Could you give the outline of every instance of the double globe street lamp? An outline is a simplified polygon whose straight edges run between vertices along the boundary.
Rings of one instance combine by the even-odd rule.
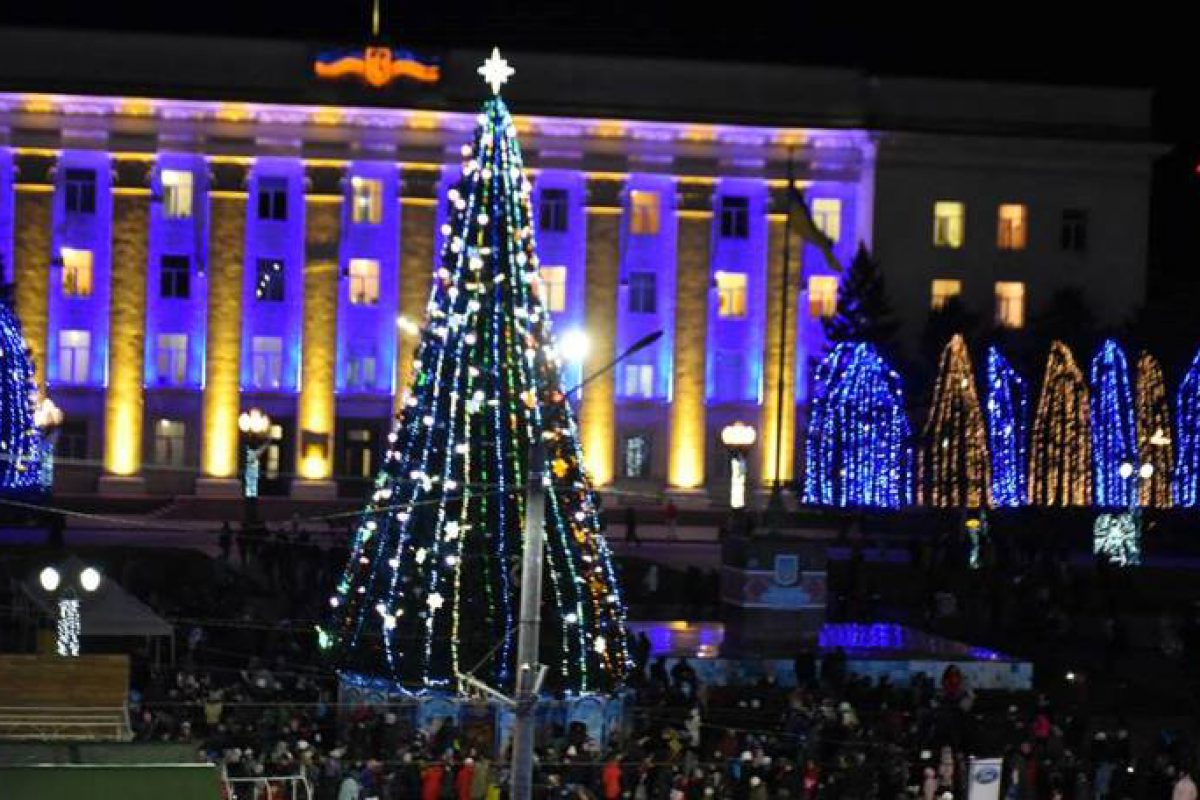
[[[60,657],[78,657],[80,653],[80,641],[82,634],[82,622],[79,592],[90,594],[98,590],[102,581],[101,573],[93,566],[82,566],[75,575],[64,575],[65,568],[47,565],[39,574],[38,578],[41,589],[57,602],[56,623],[56,652]]]
[[[258,408],[252,408],[238,416],[238,428],[242,435],[245,447],[245,463],[243,475],[244,517],[244,527],[251,527],[257,523],[257,502],[259,486],[261,456],[271,441],[271,418]]]

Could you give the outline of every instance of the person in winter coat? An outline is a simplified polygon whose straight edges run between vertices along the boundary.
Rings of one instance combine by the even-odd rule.
[[[603,766],[601,774],[602,794],[603,800],[617,800],[621,797],[622,787],[622,772],[619,755],[614,753]]]
[[[445,770],[444,765],[440,762],[434,762],[425,766],[421,775],[421,800],[440,800],[441,796]]]
[[[471,800],[471,792],[475,767],[474,760],[470,757],[466,758],[455,776],[455,780],[456,800]]]

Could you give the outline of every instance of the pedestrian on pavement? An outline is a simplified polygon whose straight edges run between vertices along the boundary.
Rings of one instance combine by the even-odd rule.
[[[635,509],[632,505],[627,505],[624,512],[625,524],[625,539],[626,543],[640,545],[640,540],[637,533],[637,517]]]

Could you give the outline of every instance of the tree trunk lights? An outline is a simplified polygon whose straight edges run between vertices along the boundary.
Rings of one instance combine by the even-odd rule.
[[[1033,427],[1029,471],[1030,503],[1034,505],[1063,506],[1080,506],[1090,504],[1092,499],[1091,434],[1088,386],[1068,347],[1059,340],[1051,344]]]
[[[991,505],[991,466],[989,460],[986,428],[975,386],[971,361],[962,335],[954,335],[942,352],[929,416],[924,428],[918,456],[918,472],[919,502],[929,506],[977,508]]]

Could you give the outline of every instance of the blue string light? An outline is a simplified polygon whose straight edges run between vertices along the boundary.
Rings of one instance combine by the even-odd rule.
[[[1127,507],[1133,503],[1137,493],[1137,480],[1120,476],[1119,469],[1122,463],[1130,463],[1136,471],[1139,466],[1134,409],[1127,361],[1124,353],[1116,342],[1110,339],[1105,341],[1091,363],[1091,386],[1092,456],[1094,479],[1094,503],[1100,507]]]
[[[43,488],[41,470],[42,447],[41,434],[34,424],[34,411],[37,388],[34,378],[34,367],[23,337],[19,321],[7,302],[0,302],[0,492],[7,494],[34,494]]]
[[[1178,443],[1174,480],[1174,495],[1176,504],[1185,507],[1195,507],[1200,504],[1200,352],[1197,352],[1178,390],[1176,406],[1176,432]]]
[[[986,400],[988,437],[991,456],[993,504],[999,507],[1019,507],[1027,502],[1028,395],[1026,384],[995,346],[989,348],[987,362],[987,387]]]
[[[811,419],[805,441],[806,468],[803,491],[804,502],[821,506],[897,508],[912,502],[910,429],[905,410],[900,378],[869,344],[842,342],[834,348],[816,369]]]

